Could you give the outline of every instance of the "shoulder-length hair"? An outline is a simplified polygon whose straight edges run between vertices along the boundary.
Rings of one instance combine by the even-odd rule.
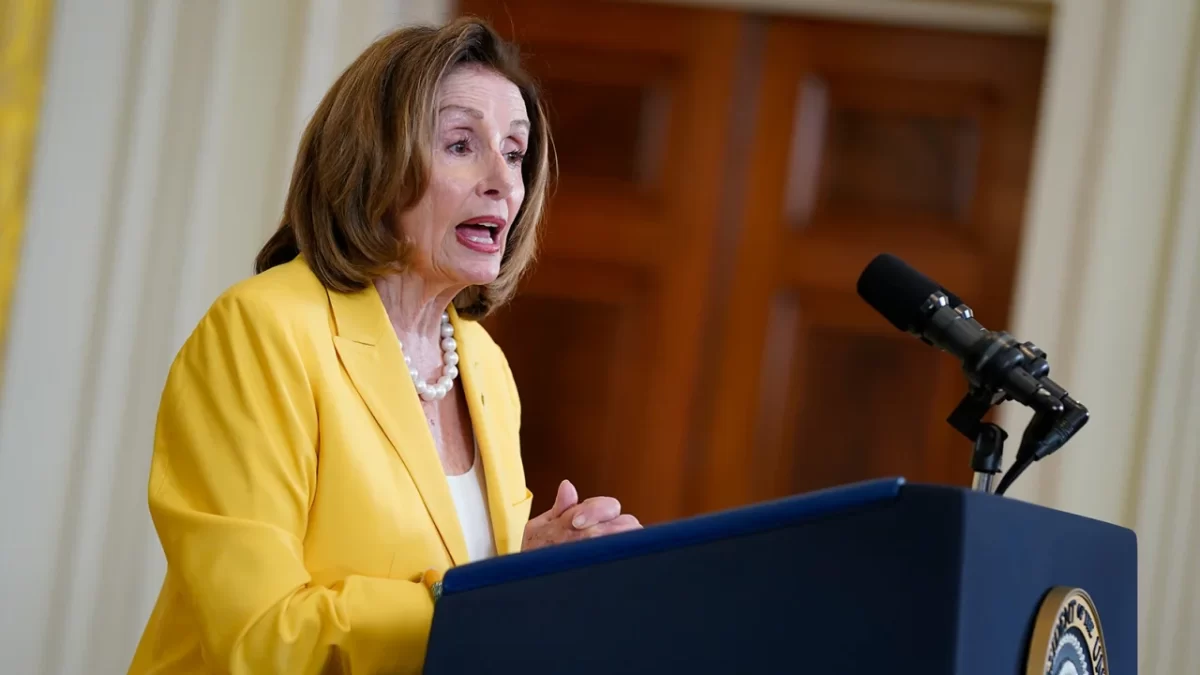
[[[520,278],[535,257],[538,231],[545,205],[550,167],[550,137],[544,108],[535,82],[522,68],[517,47],[503,40],[485,21],[462,17],[440,28],[410,27],[397,30],[372,43],[341,75],[322,100],[302,136],[280,227],[255,257],[256,274],[302,255],[326,289],[348,293],[366,288],[376,277],[405,268],[411,245],[395,234],[388,219],[419,202],[428,185],[436,115],[436,94],[442,78],[457,66],[477,63],[513,81],[524,98],[531,127],[522,174],[527,195],[509,231],[497,279],[486,285],[468,287],[453,300],[462,317],[478,321],[511,297]]]

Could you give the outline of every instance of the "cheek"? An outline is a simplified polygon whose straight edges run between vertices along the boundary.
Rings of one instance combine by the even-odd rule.
[[[477,182],[477,169],[468,161],[447,162],[443,161],[435,165],[430,177],[430,184],[432,189],[436,189],[446,193],[454,193],[458,194],[470,191],[471,187]]]
[[[514,216],[522,206],[525,195],[525,190],[523,181],[519,175],[518,177],[517,182],[509,198],[511,205],[511,212]]]
[[[439,176],[432,177],[426,192],[425,198],[430,204],[429,214],[432,222],[426,224],[430,229],[441,233],[457,224],[451,222],[460,211],[462,205],[471,192],[469,181],[465,180],[451,172],[444,172]]]

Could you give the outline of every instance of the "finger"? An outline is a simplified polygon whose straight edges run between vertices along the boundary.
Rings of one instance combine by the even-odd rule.
[[[603,536],[642,529],[640,522],[633,516],[629,514],[623,514],[611,520],[594,526],[583,531],[588,538]]]
[[[576,489],[569,480],[564,480],[559,484],[555,502],[551,510],[551,516],[555,518],[559,517],[569,509],[578,503],[578,493]]]
[[[618,500],[610,497],[594,497],[586,500],[571,510],[571,525],[576,529],[585,529],[592,526],[609,521],[621,515],[621,506]]]

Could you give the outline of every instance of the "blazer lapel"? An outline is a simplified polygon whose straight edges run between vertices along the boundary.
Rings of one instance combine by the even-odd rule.
[[[335,323],[335,346],[345,368],[357,390],[407,468],[455,565],[466,563],[468,556],[465,541],[440,460],[415,390],[408,382],[408,376],[401,349],[376,289],[371,286],[354,294],[328,292]]]
[[[512,427],[513,412],[508,405],[508,382],[496,379],[495,371],[467,336],[471,331],[463,330],[462,322],[451,308],[451,320],[458,338],[460,380],[469,409],[474,435],[479,446],[486,480],[488,506],[497,554],[502,555],[519,551],[523,532],[523,523],[513,522],[511,506],[525,497],[525,493],[516,496],[510,491],[512,463],[507,457],[519,452],[517,430]]]

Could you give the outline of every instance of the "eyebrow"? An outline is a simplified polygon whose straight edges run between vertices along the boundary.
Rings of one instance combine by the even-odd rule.
[[[475,119],[483,119],[483,112],[477,109],[458,105],[446,105],[439,109],[439,115],[446,112],[458,112],[463,113]],[[512,127],[520,127],[529,130],[531,125],[529,121],[525,119],[513,120]]]

